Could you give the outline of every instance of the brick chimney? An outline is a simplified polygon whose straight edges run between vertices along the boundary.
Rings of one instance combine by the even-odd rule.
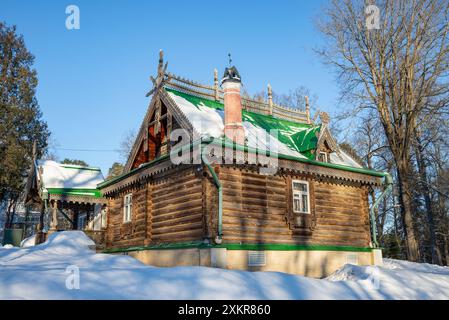
[[[242,109],[240,89],[241,89],[241,78],[236,68],[233,65],[232,67],[226,68],[221,83],[224,93],[224,101],[225,123],[224,132],[225,136],[232,140],[233,142],[244,145],[245,139],[244,129],[242,123]]]

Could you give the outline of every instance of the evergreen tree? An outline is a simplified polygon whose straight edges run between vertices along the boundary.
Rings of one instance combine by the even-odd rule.
[[[37,157],[41,156],[47,146],[47,140],[49,136],[47,125],[42,119],[42,115],[35,94],[36,87],[38,83],[37,74],[33,68],[34,56],[27,50],[23,37],[17,34],[15,26],[10,27],[0,21],[0,202],[8,202],[5,225],[9,226],[12,220],[14,209],[23,191],[25,182],[31,166],[33,143],[36,142],[37,149]]]
[[[124,168],[123,164],[122,164],[118,162],[114,162],[112,166],[109,170],[108,172],[107,179],[111,179],[120,175],[123,173]]]
[[[89,164],[82,160],[75,159],[71,159],[65,158],[62,162],[62,164],[69,164],[82,166],[87,167],[89,166]]]

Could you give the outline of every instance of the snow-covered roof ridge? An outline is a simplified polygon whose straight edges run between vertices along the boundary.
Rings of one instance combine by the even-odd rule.
[[[38,178],[40,181],[43,188],[50,189],[96,189],[98,184],[104,181],[103,175],[100,169],[95,167],[89,167],[67,164],[63,164],[50,160],[37,161],[38,173]]]

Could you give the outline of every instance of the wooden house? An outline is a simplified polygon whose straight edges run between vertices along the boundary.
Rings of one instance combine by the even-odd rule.
[[[240,95],[241,77],[235,67],[227,68],[220,82],[216,70],[212,86],[195,83],[166,72],[161,51],[157,77],[152,79],[154,86],[150,93],[151,101],[125,168],[125,172],[120,176],[102,183],[98,187],[108,200],[108,221],[106,237],[107,252],[132,255],[145,263],[158,266],[199,265],[245,270],[272,270],[321,277],[334,271],[346,263],[365,265],[382,263],[381,251],[376,248],[375,233],[370,233],[370,207],[368,196],[371,189],[389,183],[388,174],[365,169],[340,148],[328,128],[329,117],[321,112],[319,124],[312,120],[308,104],[302,111],[273,104],[270,87],[268,91],[268,101],[255,101]]]
[[[36,240],[37,244],[43,242],[51,232],[66,230],[83,230],[96,241],[97,245],[102,246],[104,237],[104,230],[106,226],[106,201],[96,186],[105,180],[99,168],[57,163],[50,160],[33,161],[26,187],[25,198],[25,207],[40,207],[40,216],[36,231],[37,235]]]

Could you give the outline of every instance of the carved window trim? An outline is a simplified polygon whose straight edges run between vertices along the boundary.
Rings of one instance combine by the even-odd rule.
[[[292,209],[294,214],[309,214],[311,213],[310,204],[310,189],[309,182],[306,180],[300,180],[292,179]],[[295,184],[299,184],[304,185],[306,186],[306,190],[296,190],[295,188]],[[299,210],[295,210],[295,202],[297,196],[300,206],[299,204],[300,209]],[[304,203],[304,201],[303,197],[306,196],[306,200]],[[304,210],[304,205],[306,208],[306,210]]]
[[[290,229],[295,230],[310,232],[314,230],[316,225],[315,200],[315,191],[314,184],[315,182],[311,179],[299,176],[287,176],[287,217],[287,221],[289,225]],[[308,183],[308,187],[309,213],[302,213],[294,212],[293,207],[293,181],[300,181]]]

